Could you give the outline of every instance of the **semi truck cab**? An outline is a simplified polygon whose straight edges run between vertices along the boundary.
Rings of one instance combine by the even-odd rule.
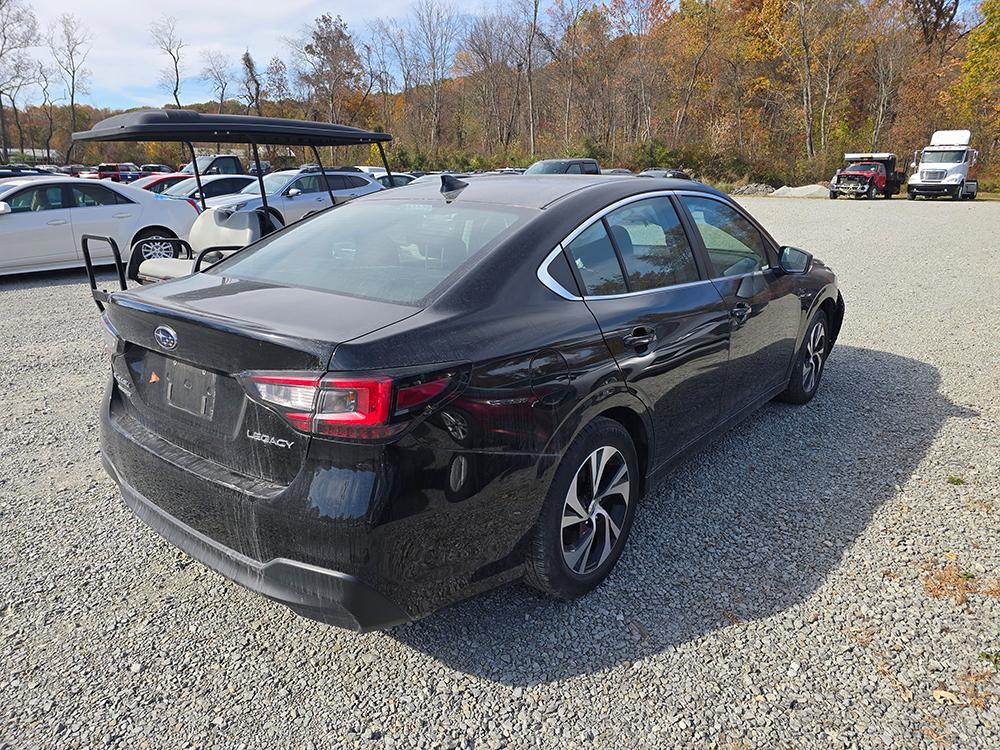
[[[913,200],[919,195],[930,197],[948,195],[954,200],[975,199],[978,192],[978,184],[973,170],[979,153],[969,146],[972,133],[968,130],[935,131],[932,137],[930,145],[915,153],[911,167],[913,172],[909,178],[907,188],[907,198]]]

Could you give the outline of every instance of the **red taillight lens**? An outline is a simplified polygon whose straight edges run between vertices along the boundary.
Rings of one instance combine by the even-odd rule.
[[[199,202],[194,199],[189,198],[185,200],[196,210],[196,213],[200,214],[202,209]]]
[[[391,378],[380,376],[360,378],[347,378],[340,376],[322,376],[305,373],[268,373],[250,372],[238,377],[252,397],[277,411],[297,430],[324,436],[369,439],[392,436],[405,427],[406,413],[427,404],[443,393],[452,381],[451,375],[420,382],[412,379],[397,386]]]

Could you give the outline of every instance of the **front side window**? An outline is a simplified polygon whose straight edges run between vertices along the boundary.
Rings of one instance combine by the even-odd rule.
[[[263,176],[264,189],[267,195],[271,195],[279,191],[287,184],[289,177],[288,173],[274,173]],[[253,195],[261,195],[259,180],[254,180],[239,192],[244,194]]]
[[[636,201],[609,213],[605,218],[622,258],[627,274],[631,291],[643,291],[697,281],[699,277],[693,254],[677,214],[669,200],[663,196]]]
[[[581,165],[577,163],[574,163],[569,165],[565,172],[568,174],[582,174],[582,169]]]
[[[751,273],[768,268],[769,263],[763,237],[753,224],[732,207],[713,199],[690,196],[684,196],[682,200],[692,216],[703,242],[712,265],[712,275],[716,277],[735,276]]]
[[[51,210],[66,208],[63,202],[63,191],[60,185],[46,185],[23,190],[6,199],[12,213],[21,213]]]
[[[171,196],[186,197],[190,196],[193,192],[197,190],[198,183],[197,178],[184,178],[163,190],[163,194]]]
[[[233,278],[302,287],[408,305],[419,305],[441,292],[460,266],[538,213],[522,208],[385,201],[357,201],[327,211],[265,239],[210,268],[207,272]]]
[[[218,159],[215,165],[219,174],[239,174],[241,170],[239,168],[237,160],[232,158]]]
[[[585,294],[595,296],[621,294],[628,291],[614,247],[602,221],[596,221],[569,243],[567,247],[583,283]]]
[[[72,190],[75,207],[87,208],[85,207],[110,206],[127,202],[124,198],[120,199],[117,193],[111,190],[98,185],[73,185],[71,189]]]

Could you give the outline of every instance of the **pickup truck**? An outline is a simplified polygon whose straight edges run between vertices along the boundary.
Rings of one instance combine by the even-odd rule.
[[[847,165],[836,172],[831,181],[829,197],[835,199],[842,195],[872,199],[880,195],[888,199],[901,192],[905,177],[905,172],[896,169],[896,155],[888,153],[846,153],[844,157]]]
[[[114,182],[125,183],[129,183],[144,175],[139,167],[133,163],[103,163],[98,166],[97,173],[97,179],[107,179]]]

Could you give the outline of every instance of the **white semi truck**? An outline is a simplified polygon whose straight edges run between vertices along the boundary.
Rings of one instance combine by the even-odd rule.
[[[969,130],[940,130],[933,134],[930,145],[915,153],[911,167],[913,171],[907,182],[907,196],[910,201],[919,196],[933,197],[948,195],[954,200],[975,199],[978,191],[978,186],[973,169],[979,153],[969,146],[972,135]]]

